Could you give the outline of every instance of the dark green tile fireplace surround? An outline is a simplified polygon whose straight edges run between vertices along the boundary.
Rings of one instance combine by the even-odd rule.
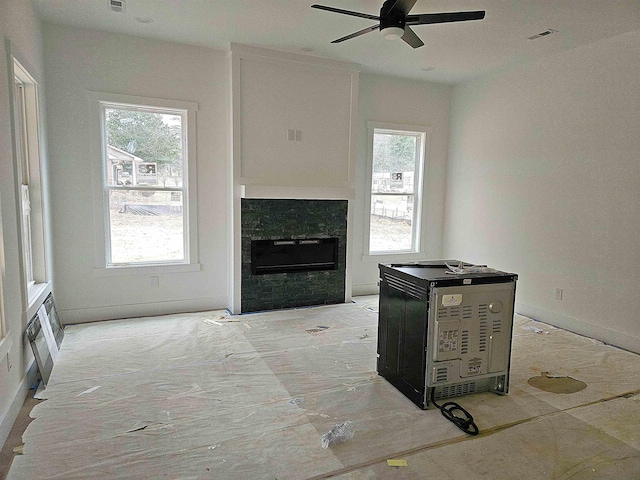
[[[241,199],[242,266],[241,295],[241,313],[316,305],[344,303],[345,291],[347,221],[348,200],[247,199]],[[338,238],[337,270],[281,273],[258,275],[251,275],[251,244],[253,240],[307,239],[310,238]]]

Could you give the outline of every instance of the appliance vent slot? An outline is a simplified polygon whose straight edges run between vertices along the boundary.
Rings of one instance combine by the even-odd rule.
[[[501,333],[502,323],[502,318],[500,317],[498,318],[494,318],[492,322],[492,333],[494,334]]]
[[[469,331],[464,329],[461,333],[461,354],[463,355],[468,353],[469,343]]]
[[[440,394],[436,393],[436,397],[441,398],[445,398],[470,394],[476,392],[476,382],[468,382],[447,386],[443,386]]]
[[[118,13],[124,13],[125,11],[125,1],[123,0],[108,0],[108,5],[110,9],[111,10]]]
[[[421,300],[427,300],[427,288],[422,286],[395,276],[388,274],[384,274],[383,278],[390,286],[394,288],[410,295]]]
[[[479,337],[479,352],[486,352],[487,348],[487,321],[485,317],[483,320],[482,318],[480,322]]]
[[[466,305],[464,306],[463,307],[463,319],[468,319],[472,318],[472,306],[470,305]]]
[[[482,317],[486,318],[488,313],[488,305],[486,304],[482,304],[478,306],[478,316],[482,318]]]
[[[438,367],[436,370],[435,379],[435,383],[439,383],[448,381],[449,377],[448,373],[448,367]]]
[[[440,307],[438,310],[438,319],[451,318],[459,318],[460,316],[460,308],[457,306],[452,306],[450,307]]]

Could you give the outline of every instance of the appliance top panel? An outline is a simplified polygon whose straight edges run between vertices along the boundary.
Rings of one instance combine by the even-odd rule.
[[[508,277],[510,279],[518,279],[516,274],[496,270],[473,272],[473,267],[479,267],[462,261],[462,266],[472,271],[465,273],[455,273],[450,270],[447,264],[453,267],[459,267],[461,262],[457,260],[437,260],[435,261],[425,261],[397,264],[379,264],[380,268],[390,269],[407,274],[418,279],[430,282],[436,282],[465,279],[491,278],[495,279]]]

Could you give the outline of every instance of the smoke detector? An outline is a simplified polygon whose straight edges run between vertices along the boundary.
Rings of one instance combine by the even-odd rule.
[[[125,1],[123,0],[106,0],[108,1],[108,5],[110,9],[111,10],[118,13],[124,13],[125,11]]]

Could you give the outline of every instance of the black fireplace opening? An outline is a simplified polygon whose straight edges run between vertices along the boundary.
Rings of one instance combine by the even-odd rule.
[[[338,238],[308,238],[302,239],[253,240],[251,240],[251,274],[256,275],[331,270],[336,270],[338,266]]]

